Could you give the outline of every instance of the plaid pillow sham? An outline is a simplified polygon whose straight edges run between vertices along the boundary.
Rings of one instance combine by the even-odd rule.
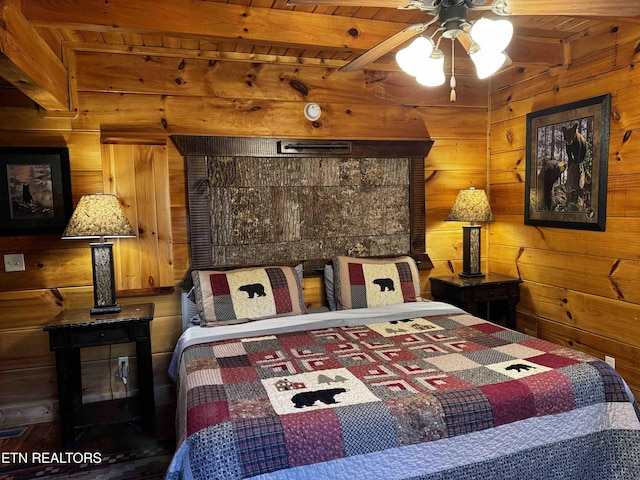
[[[408,256],[381,259],[361,258],[338,256],[333,259],[336,305],[338,310],[344,309],[377,307],[401,303],[421,301],[421,289],[419,273],[414,259]]]
[[[294,268],[284,266],[254,267],[225,271],[205,270],[192,272],[196,302],[201,322],[202,327],[244,323],[249,321],[280,316],[306,314],[307,312],[303,299],[301,282]]]

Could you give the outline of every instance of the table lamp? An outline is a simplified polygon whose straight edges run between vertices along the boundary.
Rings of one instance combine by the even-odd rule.
[[[63,234],[61,239],[88,239],[99,238],[99,242],[91,243],[94,293],[94,307],[90,310],[91,315],[121,312],[121,308],[116,302],[116,294],[113,255],[113,242],[105,242],[105,238],[123,238],[136,236],[117,197],[110,194],[91,194],[82,197],[72,215]]]
[[[459,191],[451,210],[444,221],[452,221],[471,222],[469,226],[463,226],[463,271],[458,275],[461,277],[485,277],[481,270],[481,226],[473,224],[476,222],[492,222],[494,219],[487,196],[484,190],[472,188]]]

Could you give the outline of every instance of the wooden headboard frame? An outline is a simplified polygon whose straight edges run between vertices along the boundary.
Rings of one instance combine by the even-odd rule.
[[[430,140],[418,141],[308,140],[294,139],[197,136],[171,136],[172,140],[181,154],[185,157],[187,176],[187,187],[189,218],[189,229],[192,269],[207,269],[215,267],[212,254],[211,218],[209,200],[206,194],[209,175],[207,164],[207,158],[212,156],[233,157],[319,157],[374,158],[407,158],[409,162],[409,187],[410,253],[419,263],[420,268],[434,268],[426,254],[425,227],[424,161],[434,142]],[[320,265],[305,265],[305,270],[319,269]]]

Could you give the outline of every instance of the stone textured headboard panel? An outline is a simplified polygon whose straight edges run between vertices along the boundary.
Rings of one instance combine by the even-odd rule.
[[[189,222],[192,268],[197,269],[216,267],[303,262],[306,269],[318,268],[334,255],[379,256],[424,252],[424,160],[433,142],[340,141],[174,136],[173,141],[186,160],[188,182]]]

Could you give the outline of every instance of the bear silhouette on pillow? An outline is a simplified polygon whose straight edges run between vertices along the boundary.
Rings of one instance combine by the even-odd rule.
[[[259,283],[254,283],[256,284],[251,284],[243,285],[238,288],[239,291],[243,291],[248,293],[248,298],[253,299],[257,293],[257,297],[262,297],[266,296],[265,289],[263,285]]]
[[[376,279],[372,282],[380,287],[380,291],[383,292],[386,290],[391,291],[395,291],[393,279],[389,278],[379,278],[381,279]]]

